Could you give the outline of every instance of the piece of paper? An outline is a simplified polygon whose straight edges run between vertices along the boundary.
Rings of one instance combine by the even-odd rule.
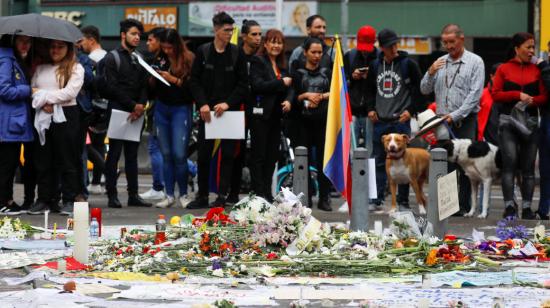
[[[8,240],[4,241],[0,241],[0,248],[4,249],[15,250],[39,250],[43,249],[50,250],[64,250],[68,248],[68,244],[63,240]]]
[[[153,76],[168,86],[170,86],[170,83],[167,81],[158,73],[143,59],[136,53],[134,51],[133,55],[138,59],[138,63],[143,67]]]
[[[211,120],[209,123],[205,123],[205,139],[245,139],[245,116],[244,111],[227,111],[223,113],[221,117],[215,117],[213,110],[211,113]]]
[[[7,277],[2,279],[6,284],[11,286],[16,285],[23,284],[32,281],[36,279],[41,279],[46,280],[50,275],[50,273],[43,271],[35,271],[23,277]]]
[[[375,159],[373,158],[369,158],[368,161],[369,179],[368,177],[369,189],[369,199],[377,199],[377,195],[376,176],[376,170]]]
[[[117,293],[121,292],[121,290],[105,285],[97,283],[98,284],[78,284],[77,283],[75,292],[84,295],[105,294],[113,293]]]
[[[438,198],[438,202],[439,220],[441,221],[449,217],[460,210],[459,205],[458,197],[458,193],[457,178],[456,171],[452,172],[437,179]]]
[[[125,140],[130,141],[139,142],[142,128],[144,120],[144,116],[142,116],[136,120],[132,122],[128,120],[130,113],[119,110],[113,109],[111,115],[107,134],[108,138],[113,139]]]
[[[337,288],[330,290],[316,289],[312,287],[282,287],[273,290],[273,298],[279,300],[305,299],[318,300],[322,299],[341,300],[352,300],[375,299],[379,299],[384,297],[384,294],[375,292],[371,289],[356,288],[352,289]]]
[[[322,225],[320,221],[316,219],[312,216],[309,221],[300,234],[286,249],[287,255],[294,256],[300,254],[307,246],[311,241],[320,231]]]

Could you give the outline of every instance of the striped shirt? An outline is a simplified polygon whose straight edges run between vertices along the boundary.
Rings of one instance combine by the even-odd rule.
[[[435,96],[438,115],[445,115],[449,114],[454,122],[464,119],[468,115],[479,111],[479,104],[484,85],[484,77],[485,73],[483,60],[477,55],[464,49],[463,57],[454,61],[448,54],[441,57],[446,60],[446,64],[431,77],[427,71],[422,80],[420,86],[422,94],[426,95],[435,92]]]

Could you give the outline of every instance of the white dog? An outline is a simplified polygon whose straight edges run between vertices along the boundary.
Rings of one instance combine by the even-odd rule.
[[[481,213],[476,217],[481,218],[486,218],[488,213],[491,184],[493,180],[499,177],[501,162],[500,152],[496,146],[484,141],[474,141],[467,139],[455,139],[453,140],[438,141],[433,147],[438,147],[446,149],[448,154],[448,161],[456,163],[463,169],[471,184],[471,210],[463,216],[468,217],[472,217],[475,213],[476,208],[478,203],[477,198],[480,184],[483,184],[483,196]]]

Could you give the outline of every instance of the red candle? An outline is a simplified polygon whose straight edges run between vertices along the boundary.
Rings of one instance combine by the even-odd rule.
[[[102,212],[101,208],[93,208],[91,209],[90,220],[95,217],[99,225],[99,237],[101,237],[102,233]]]

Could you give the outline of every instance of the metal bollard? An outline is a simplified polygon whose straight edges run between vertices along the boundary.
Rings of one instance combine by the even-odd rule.
[[[308,148],[300,146],[295,149],[295,156],[293,178],[293,192],[297,195],[300,193],[304,193],[301,201],[303,205],[308,205],[309,195],[309,176],[308,153]]]
[[[353,152],[352,167],[351,169],[352,173],[352,206],[350,227],[352,231],[368,231],[369,210],[368,179],[369,170],[368,169],[368,163],[369,153],[367,149],[363,148],[358,148]]]
[[[447,166],[448,163],[447,158],[447,151],[440,148],[435,148],[430,151],[431,157],[429,172],[429,193],[428,197],[427,220],[433,225],[434,231],[434,235],[440,238],[443,238],[447,231],[447,219],[440,221],[439,219],[437,182],[438,178],[447,174],[448,173]]]

